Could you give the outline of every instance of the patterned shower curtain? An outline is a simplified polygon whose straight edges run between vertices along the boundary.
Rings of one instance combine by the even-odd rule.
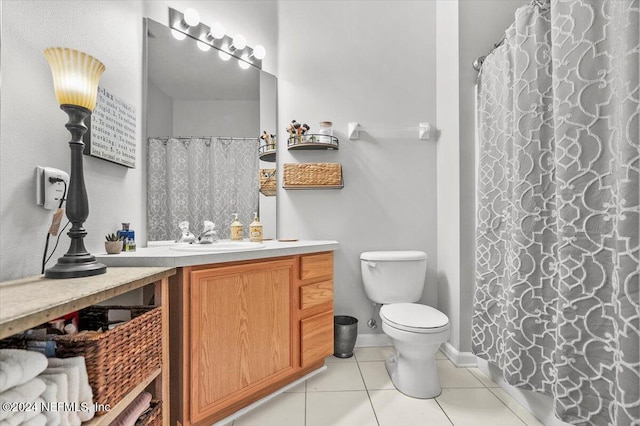
[[[259,195],[258,166],[258,138],[148,138],[148,176],[147,180],[148,214],[148,241],[176,240],[180,235],[177,223],[189,220],[191,232],[197,236],[203,231],[203,220],[210,220],[216,224],[216,230],[220,239],[228,239],[233,213],[238,213],[239,220],[245,224],[245,237],[248,237],[248,224],[253,220],[253,213],[258,211]]]
[[[504,43],[486,58],[479,76],[477,106],[479,149],[477,212],[476,285],[473,321],[473,352],[500,367],[508,384],[547,394],[554,398],[556,417],[575,425],[640,425],[640,341],[639,246],[640,100],[639,77],[640,63],[639,0],[556,0],[534,2],[517,10],[515,23],[507,30]]]

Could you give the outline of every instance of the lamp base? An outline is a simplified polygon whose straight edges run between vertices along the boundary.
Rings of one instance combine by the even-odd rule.
[[[106,273],[106,265],[97,262],[94,256],[88,253],[84,255],[69,255],[67,254],[59,258],[57,264],[45,271],[45,277],[59,279],[84,277],[98,275]]]

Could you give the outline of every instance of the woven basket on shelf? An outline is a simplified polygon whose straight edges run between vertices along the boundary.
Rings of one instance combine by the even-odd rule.
[[[136,421],[135,426],[160,426],[162,423],[162,406],[161,401],[153,400],[151,403],[151,409],[145,413]]]
[[[276,195],[276,169],[259,169],[259,183],[260,191],[263,195],[268,196],[272,196]]]
[[[341,188],[343,185],[341,163],[288,163],[284,164],[283,185],[284,188],[308,188],[312,187],[317,188]]]
[[[108,330],[108,314],[109,310],[130,311],[132,319],[110,330],[86,335],[68,335],[37,337],[14,336],[0,341],[0,347],[9,347],[26,349],[28,341],[52,340],[56,342],[56,356],[60,358],[84,356],[90,385],[93,392],[93,401],[98,404],[113,407],[129,392],[161,367],[162,351],[161,338],[162,334],[161,307],[147,306],[99,306],[95,305],[79,311],[79,330]],[[104,415],[107,411],[96,411],[97,415]]]

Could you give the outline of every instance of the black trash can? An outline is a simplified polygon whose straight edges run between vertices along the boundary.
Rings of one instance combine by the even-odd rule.
[[[334,316],[334,356],[340,358],[348,358],[353,356],[353,349],[354,349],[357,337],[358,319],[350,316]]]

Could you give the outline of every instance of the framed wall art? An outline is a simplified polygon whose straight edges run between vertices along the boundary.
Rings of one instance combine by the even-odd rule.
[[[98,93],[96,106],[92,114],[85,122],[88,128],[83,139],[85,145],[84,154],[89,155],[131,168],[135,168],[137,142],[136,138],[137,128],[137,113],[134,107],[102,87],[98,87]]]

